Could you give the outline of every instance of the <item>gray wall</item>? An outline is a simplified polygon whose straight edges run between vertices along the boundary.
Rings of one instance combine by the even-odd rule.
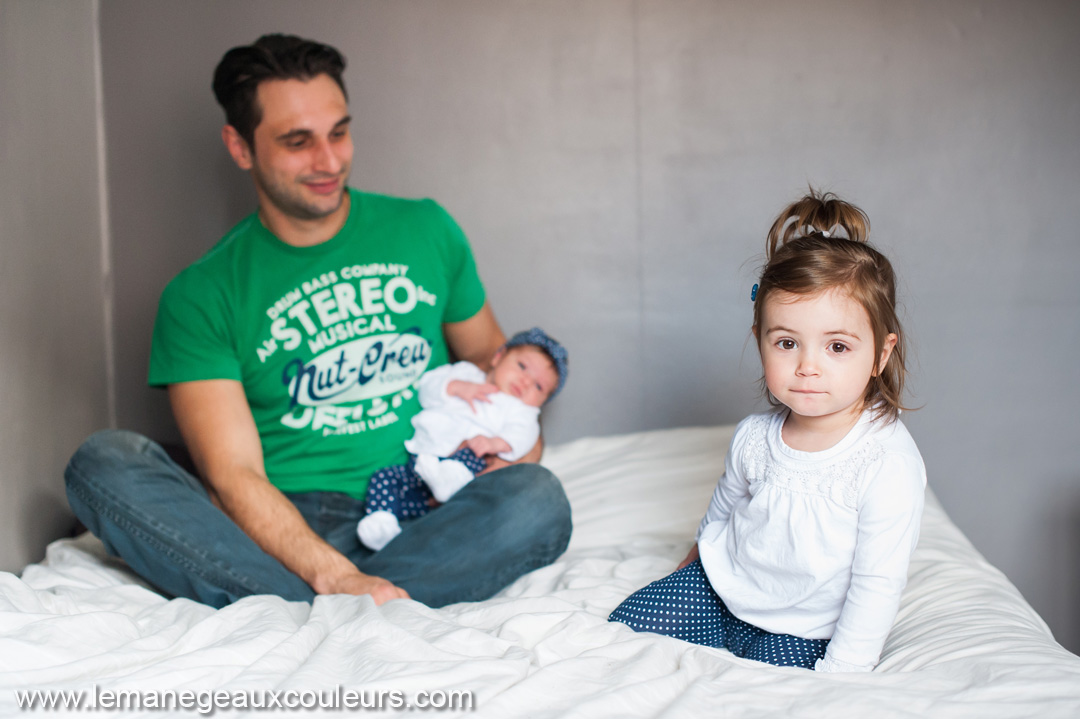
[[[893,257],[902,278],[906,318],[915,352],[912,402],[924,408],[905,417],[924,454],[934,490],[976,546],[1011,577],[1068,647],[1080,648],[1080,454],[1076,355],[1080,347],[1080,248],[1075,231],[1080,222],[1080,6],[1073,2],[785,0],[763,3],[675,0],[314,2],[159,2],[104,0],[100,22],[114,254],[118,423],[163,438],[176,437],[162,395],[144,388],[150,328],[163,283],[254,207],[248,180],[232,168],[217,138],[222,119],[209,91],[211,71],[224,50],[270,31],[290,31],[332,42],[346,53],[357,149],[353,183],[368,190],[439,198],[469,232],[497,314],[507,330],[541,323],[572,349],[572,383],[546,415],[549,440],[659,427],[734,421],[755,408],[756,353],[748,343],[749,293],[765,230],[777,210],[811,183],[840,193],[869,211],[875,241]]]
[[[33,0],[0,0],[0,429],[0,570],[15,571],[43,557],[46,542],[71,529],[71,518],[64,495],[62,473],[68,457],[88,433],[108,423],[99,189],[95,64],[95,6],[90,3],[40,3]]]

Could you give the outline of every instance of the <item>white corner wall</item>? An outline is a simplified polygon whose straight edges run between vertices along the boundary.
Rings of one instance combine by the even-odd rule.
[[[70,531],[73,520],[67,506],[62,475],[68,457],[89,433],[108,424],[106,380],[96,97],[96,3],[1,0],[0,5],[0,495],[0,570],[17,572],[28,563],[42,559],[47,542]]]

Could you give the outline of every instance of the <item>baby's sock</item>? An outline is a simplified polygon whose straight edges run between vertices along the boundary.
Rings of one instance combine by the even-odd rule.
[[[433,496],[441,503],[448,501],[453,495],[472,480],[474,476],[471,470],[465,465],[459,461],[446,459],[442,460],[432,455],[418,455],[415,464],[415,471],[428,486]]]
[[[379,510],[371,513],[366,516],[358,523],[357,532],[360,541],[369,548],[376,551],[380,550],[402,531],[398,520],[390,511]]]

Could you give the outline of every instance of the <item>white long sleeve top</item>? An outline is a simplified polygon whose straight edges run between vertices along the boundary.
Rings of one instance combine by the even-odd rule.
[[[456,451],[462,442],[477,436],[498,437],[506,441],[512,449],[508,452],[499,453],[498,457],[511,462],[520,459],[534,447],[540,436],[539,417],[540,409],[526,404],[514,396],[501,392],[488,395],[489,402],[475,401],[472,408],[464,399],[447,395],[446,388],[451,381],[458,380],[482,384],[488,382],[485,373],[477,366],[468,362],[459,362],[441,366],[424,374],[417,385],[422,410],[413,417],[414,436],[405,442],[405,448],[412,454],[430,454],[444,458]]]
[[[726,466],[698,532],[699,555],[711,585],[737,618],[768,631],[813,639],[831,638],[826,655],[815,667],[823,671],[870,671],[876,664],[895,617],[920,528],[926,479],[923,461],[912,438],[901,422],[872,421],[867,410],[853,429],[834,447],[820,452],[802,452],[785,445],[781,433],[787,410],[749,416],[738,425],[729,449]]]

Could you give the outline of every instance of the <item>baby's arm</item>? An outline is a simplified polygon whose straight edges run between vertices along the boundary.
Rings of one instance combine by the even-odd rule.
[[[504,411],[501,416],[501,423],[495,434],[506,443],[507,447],[497,453],[500,458],[509,462],[517,462],[527,455],[537,444],[540,437],[539,412],[538,408],[525,405],[519,402],[511,402],[502,405]]]
[[[444,365],[424,373],[417,384],[418,396],[421,406],[425,409],[439,408],[450,399],[449,387],[458,382],[477,384],[482,384],[486,382],[486,377],[482,370],[469,362],[456,362],[458,363]]]
[[[909,562],[917,541],[924,502],[925,475],[921,463],[911,456],[886,455],[874,477],[868,483],[858,510],[858,534],[851,581],[841,613],[825,656],[817,665],[818,671],[870,671],[877,663],[896,616],[902,591],[906,583]]]
[[[488,395],[498,392],[498,387],[490,383],[478,383],[461,380],[453,380],[447,384],[446,391],[447,395],[460,398],[467,402],[471,408],[475,411],[475,407],[474,402],[479,401],[489,403],[491,402]]]
[[[506,397],[496,403],[493,413],[493,423],[488,426],[489,436],[475,436],[465,443],[477,456],[494,455],[508,463],[515,463],[533,455],[533,451],[538,445],[540,434],[538,409]]]
[[[466,441],[466,446],[475,454],[480,457],[508,452],[511,450],[510,444],[500,437],[494,437],[476,436]]]

